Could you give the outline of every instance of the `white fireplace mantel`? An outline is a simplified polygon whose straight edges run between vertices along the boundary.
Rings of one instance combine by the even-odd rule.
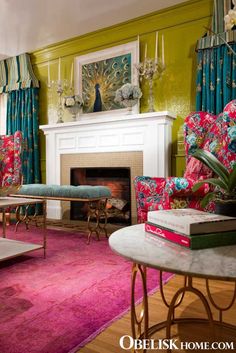
[[[172,130],[172,125],[175,115],[167,111],[149,113],[111,116],[104,115],[81,117],[78,121],[47,125],[41,125],[40,128],[46,136],[46,184],[61,184],[61,155],[68,154],[119,152],[128,151],[143,151],[143,175],[162,177],[169,176],[170,170],[171,144],[172,138],[171,134]],[[48,207],[48,218],[61,218],[59,206],[53,208],[53,201],[51,207]]]

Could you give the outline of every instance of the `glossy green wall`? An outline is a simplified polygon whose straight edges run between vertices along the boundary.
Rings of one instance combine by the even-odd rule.
[[[47,47],[36,51],[31,54],[34,70],[41,83],[40,98],[40,124],[47,124],[48,117],[47,63],[50,61],[51,75],[52,80],[57,78],[58,58],[62,57],[62,78],[70,78],[70,74],[71,64],[75,57],[81,55],[135,40],[140,36],[140,60],[143,60],[145,43],[148,42],[148,57],[154,57],[155,37],[155,31],[159,30],[159,37],[164,33],[165,43],[165,54],[166,70],[161,79],[155,81],[154,85],[155,109],[159,111],[167,110],[177,114],[177,119],[174,124],[173,131],[173,146],[172,153],[175,157],[176,151],[176,139],[178,128],[183,122],[183,118],[191,111],[195,109],[195,87],[196,65],[196,56],[195,47],[198,39],[203,36],[210,24],[213,5],[213,0],[192,0],[170,8],[160,11],[114,26],[97,31],[53,45]],[[43,134],[41,134],[41,161],[43,180],[45,182],[45,142]],[[147,83],[142,85],[143,97],[141,101],[141,112],[147,111],[148,87]],[[174,157],[173,161],[173,174],[180,174],[176,166]]]

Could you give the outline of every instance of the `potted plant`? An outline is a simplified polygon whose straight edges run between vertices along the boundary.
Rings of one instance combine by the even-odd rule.
[[[212,170],[216,177],[211,178],[200,181],[195,184],[192,189],[195,193],[205,182],[215,187],[213,191],[208,193],[201,201],[201,206],[204,208],[210,201],[214,200],[216,206],[215,213],[220,214],[231,216],[236,216],[236,163],[234,166],[232,172],[229,172],[225,166],[211,153],[205,150],[198,149],[192,156],[199,160]]]

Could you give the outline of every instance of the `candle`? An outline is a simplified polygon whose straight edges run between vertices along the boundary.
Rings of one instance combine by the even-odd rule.
[[[165,66],[164,57],[164,35],[162,35],[162,65]]]
[[[140,59],[140,39],[138,34],[137,38],[138,46],[138,55],[137,53],[138,57],[138,62]]]
[[[146,62],[147,56],[147,43],[145,43],[145,52],[144,59]]]
[[[71,78],[70,83],[72,89],[73,86],[73,70],[74,68],[73,63],[72,61],[71,70]]]
[[[59,58],[58,67],[58,81],[61,81],[61,58]]]
[[[155,63],[159,62],[158,61],[158,31],[156,31],[156,35],[155,48]]]
[[[50,87],[50,81],[51,83],[50,76],[50,64],[48,60],[48,87]]]

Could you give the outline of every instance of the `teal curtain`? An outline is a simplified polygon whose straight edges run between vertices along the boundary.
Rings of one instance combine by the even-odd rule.
[[[236,55],[233,54],[225,44],[217,47],[200,50],[198,52],[197,78],[196,99],[196,111],[206,111],[215,114],[219,114],[227,103],[236,97]],[[235,52],[236,50],[236,43],[230,45]]]
[[[39,89],[34,87],[25,89],[15,90],[8,93],[7,110],[7,134],[12,134],[18,130],[22,131],[24,141],[22,162],[23,164],[23,184],[36,183],[40,183],[40,173],[39,150],[39,127],[38,123],[39,103]]]

